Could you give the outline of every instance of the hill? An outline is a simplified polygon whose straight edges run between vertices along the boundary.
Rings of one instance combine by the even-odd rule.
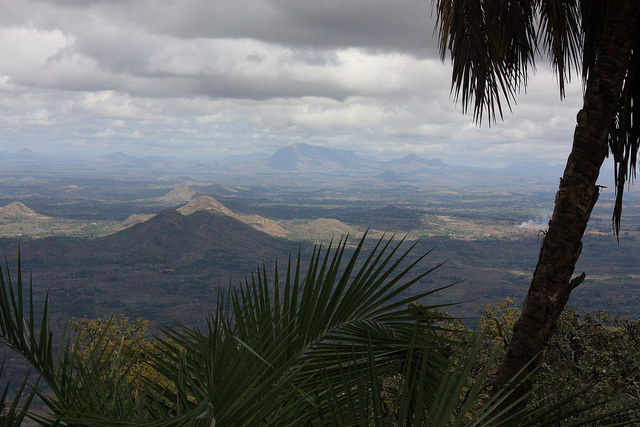
[[[282,148],[275,153],[267,160],[267,164],[273,169],[287,171],[299,170],[310,171],[330,170],[339,171],[347,171],[357,167],[367,166],[368,162],[351,151],[339,150],[332,149],[300,143],[296,143]]]
[[[20,202],[14,202],[7,205],[0,207],[0,218],[18,218],[41,219],[50,219],[50,217],[45,216],[31,209],[24,204]]]
[[[443,170],[451,168],[439,159],[428,160],[414,154],[410,154],[400,158],[385,162],[385,166],[394,170],[399,170],[407,172],[423,169],[430,169]]]
[[[181,184],[176,187],[161,197],[157,199],[159,202],[174,206],[178,204],[189,202],[194,196],[198,191],[194,188],[191,187],[196,185],[196,183],[189,181]]]
[[[156,321],[172,318],[188,323],[202,320],[211,302],[215,300],[220,284],[226,286],[230,280],[239,281],[263,262],[270,269],[275,259],[285,259],[295,248],[288,242],[274,238],[232,217],[201,211],[185,216],[169,208],[147,221],[109,236],[93,240],[61,238],[48,238],[21,242],[21,250],[25,271],[34,271],[36,293],[41,299],[47,289],[55,310],[61,317],[76,316],[98,317],[113,312],[122,312],[133,318],[141,317]],[[9,255],[18,254],[15,240],[2,250]]]
[[[196,212],[205,211],[220,215],[232,217],[258,230],[276,237],[283,237],[287,235],[287,231],[280,225],[276,222],[258,215],[239,214],[232,211],[215,199],[209,196],[201,196],[194,199],[177,210],[184,215],[190,215]]]
[[[208,196],[201,196],[192,200],[187,204],[179,208],[178,211],[184,215],[189,215],[195,212],[200,211],[207,211],[221,215],[229,216],[233,216],[233,212],[227,208],[221,203],[212,197]]]
[[[163,262],[172,263],[175,259],[186,258],[193,259],[205,257],[207,251],[224,251],[230,255],[250,250],[254,255],[258,255],[264,246],[274,244],[271,237],[232,217],[205,210],[201,210],[188,215],[183,215],[178,210],[167,209],[150,219],[113,235],[92,242],[95,248],[115,254],[124,262],[132,263],[132,257],[144,262]]]

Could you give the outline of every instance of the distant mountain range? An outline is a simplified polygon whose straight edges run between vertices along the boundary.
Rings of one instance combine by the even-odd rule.
[[[4,153],[0,152],[0,162],[9,162],[13,163],[18,162],[34,162],[46,160],[49,158],[36,153],[31,150],[27,148],[25,148],[15,153]]]
[[[390,186],[399,185],[435,186],[453,189],[511,187],[527,188],[541,184],[545,188],[555,188],[563,171],[562,166],[552,165],[541,162],[521,162],[502,168],[490,168],[459,166],[448,164],[439,159],[426,159],[415,154],[388,161],[382,161],[370,156],[361,156],[352,151],[323,147],[302,143],[296,143],[279,149],[269,156],[262,153],[232,156],[218,162],[204,158],[199,161],[187,161],[156,156],[138,157],[118,152],[85,159],[75,159],[71,156],[65,159],[40,156],[26,149],[14,154],[0,154],[0,168],[24,175],[32,171],[79,176],[116,176],[120,179],[137,178],[148,179],[153,178],[209,181],[229,185],[273,185],[284,187],[325,184],[332,187],[370,184]],[[611,174],[603,172],[601,180],[603,185],[609,185]],[[181,201],[185,202],[191,199],[193,194],[180,196]]]
[[[405,171],[417,170],[427,168],[442,169],[452,167],[437,159],[427,160],[415,154],[410,154],[401,158],[392,160],[385,163],[391,170],[394,170],[400,168]]]
[[[278,149],[271,157],[264,160],[234,164],[225,169],[227,173],[238,175],[280,176],[284,181],[293,175],[302,179],[306,177],[337,177],[345,183],[352,179],[361,184],[363,179],[374,179],[380,183],[426,183],[434,185],[456,186],[482,186],[519,185],[524,183],[516,182],[511,178],[527,178],[550,183],[558,179],[562,174],[562,166],[556,166],[538,162],[519,163],[502,168],[489,168],[456,166],[448,164],[439,159],[426,159],[415,154],[410,154],[398,159],[382,161],[369,157],[360,156],[352,151],[326,148],[302,143],[298,143]],[[527,185],[532,184],[530,180]]]

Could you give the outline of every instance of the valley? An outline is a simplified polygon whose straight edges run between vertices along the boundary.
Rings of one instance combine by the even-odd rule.
[[[36,299],[42,302],[47,290],[59,323],[71,317],[98,317],[114,312],[147,319],[158,325],[173,319],[191,325],[200,323],[220,289],[235,286],[263,266],[272,273],[276,259],[282,272],[289,256],[309,257],[314,243],[326,244],[349,233],[350,248],[367,232],[369,246],[383,236],[407,239],[406,245],[415,244],[414,257],[431,250],[421,269],[445,263],[418,284],[416,290],[462,282],[433,296],[431,303],[459,303],[448,310],[467,319],[477,316],[476,307],[511,297],[521,302],[535,265],[540,240],[552,206],[557,180],[550,166],[538,166],[539,177],[523,167],[497,169],[464,169],[413,156],[384,163],[361,158],[354,154],[297,144],[264,160],[207,165],[115,155],[62,165],[60,160],[25,160],[0,163],[0,251],[14,269],[19,243],[24,271],[32,273]],[[640,237],[639,199],[636,192],[627,193],[620,244],[611,233],[612,191],[604,190],[586,233],[584,252],[575,273],[586,270],[588,278],[574,293],[570,304],[582,310],[603,309],[637,317],[640,300],[640,257],[633,248]]]

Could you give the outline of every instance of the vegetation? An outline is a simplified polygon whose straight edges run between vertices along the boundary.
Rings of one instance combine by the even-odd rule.
[[[607,398],[610,402],[592,412],[599,413],[626,407],[630,410],[619,415],[613,419],[631,419],[640,420],[640,362],[637,349],[640,342],[640,319],[631,319],[627,317],[613,316],[605,312],[579,313],[569,307],[559,319],[557,330],[552,337],[545,353],[544,361],[540,368],[537,381],[539,387],[534,394],[534,400],[544,397],[555,399],[572,392],[577,386],[589,390],[574,399],[573,405],[589,405]]]
[[[21,401],[23,392],[27,386],[28,376],[27,376],[15,392],[13,399],[9,400],[9,393],[10,383],[6,384],[0,396],[0,426],[7,427],[19,426],[25,418],[26,414],[26,407],[28,409],[35,395],[35,387],[33,388],[24,401]],[[0,365],[0,379],[2,379],[5,369],[5,363],[4,359]]]
[[[637,347],[640,342],[640,319],[612,315],[604,311],[581,313],[568,306],[561,316],[547,348],[536,376],[536,387],[531,400],[537,402],[546,399],[557,401],[581,388],[586,391],[577,394],[571,404],[586,407],[594,405],[588,412],[598,416],[611,411],[623,410],[610,421],[640,420],[640,361],[637,356]],[[478,327],[485,335],[485,346],[479,362],[496,348],[498,363],[504,355],[513,327],[521,311],[508,297],[503,302],[483,307],[480,311],[481,316]]]
[[[362,256],[363,238],[354,254],[343,263],[346,241],[324,251],[317,246],[307,269],[303,270],[299,261],[289,262],[284,276],[276,269],[272,282],[264,269],[246,280],[244,285],[221,292],[204,328],[196,329],[176,325],[164,327],[155,338],[147,337],[144,321],[131,322],[121,317],[98,321],[81,320],[65,331],[55,350],[46,301],[38,317],[31,299],[31,286],[25,290],[19,267],[15,284],[7,270],[0,277],[0,340],[28,360],[47,387],[32,386],[48,410],[27,415],[43,424],[97,426],[114,425],[396,425],[547,425],[565,420],[583,424],[592,419],[581,418],[585,408],[573,405],[574,394],[555,402],[550,400],[508,416],[496,409],[508,394],[488,395],[489,377],[498,351],[487,354],[485,333],[471,334],[448,321],[438,307],[411,304],[444,288],[411,294],[410,287],[430,273],[433,268],[413,276],[408,274],[422,262],[424,255],[413,261],[407,259],[413,248],[403,249],[401,244],[381,239],[368,255]],[[385,380],[395,375],[395,398],[384,399]]]

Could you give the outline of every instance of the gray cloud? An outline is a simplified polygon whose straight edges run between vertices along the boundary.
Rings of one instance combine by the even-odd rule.
[[[356,47],[378,50],[391,50],[423,55],[434,52],[431,37],[433,27],[429,2],[418,0],[357,0],[353,1],[329,0],[311,2],[295,0],[259,0],[250,2],[230,0],[207,1],[191,0],[159,3],[153,0],[123,2],[112,13],[122,13],[154,32],[173,35],[184,38],[252,38],[276,44],[324,49]]]
[[[121,0],[117,1],[83,0],[3,0],[0,4],[0,129],[7,133],[6,144],[42,146],[91,147],[102,150],[145,147],[144,152],[194,149],[215,153],[268,150],[287,143],[301,141],[350,148],[387,157],[415,153],[461,163],[498,165],[520,157],[562,161],[568,148],[576,112],[581,102],[579,83],[572,84],[566,103],[559,104],[555,80],[544,64],[530,83],[529,94],[521,96],[513,114],[489,129],[474,126],[449,99],[450,69],[438,61],[429,1],[418,0],[324,0]]]

